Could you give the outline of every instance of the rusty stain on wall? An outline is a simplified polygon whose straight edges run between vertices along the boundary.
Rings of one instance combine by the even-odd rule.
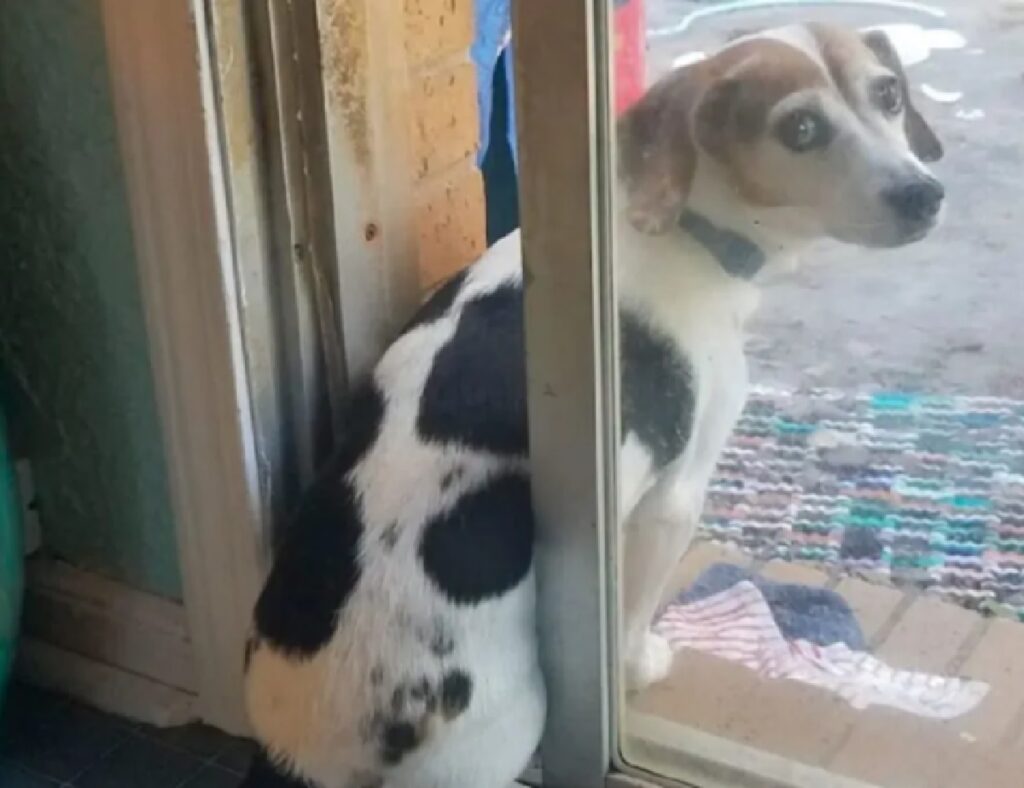
[[[327,95],[340,110],[352,147],[356,163],[365,171],[372,170],[368,100],[369,43],[366,14],[366,0],[321,0],[321,51],[324,89]]]
[[[475,20],[473,0],[318,0],[323,84],[329,115],[343,124],[343,145],[350,146],[361,177],[361,204],[371,206],[395,189],[412,189],[414,214],[403,209],[398,216],[387,211],[390,205],[379,206],[389,221],[409,222],[407,229],[415,234],[421,284],[429,286],[475,259],[484,249],[485,212],[482,180],[476,165],[478,123],[475,70],[469,58]],[[374,163],[374,157],[394,156],[394,151],[378,149],[377,133],[387,139],[404,133],[410,159],[400,184],[388,183],[379,195],[375,174],[394,170]],[[389,232],[380,215],[362,216],[362,242],[369,243]],[[377,102],[381,102],[387,117],[396,119],[398,127],[375,129]],[[381,88],[380,79],[402,80],[400,85],[390,82]],[[388,95],[371,95],[374,84]],[[371,12],[388,18],[366,17]]]

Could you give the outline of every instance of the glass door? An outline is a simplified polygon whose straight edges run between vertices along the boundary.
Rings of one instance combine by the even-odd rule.
[[[647,2],[519,4],[516,22],[532,457],[540,531],[541,620],[552,706],[543,754],[545,785],[596,785],[635,778],[698,785],[1016,786],[1024,763],[1024,576],[1019,539],[1024,522],[1024,371],[1016,348],[1024,270],[1019,265],[1020,134],[1021,6],[1012,2]]]

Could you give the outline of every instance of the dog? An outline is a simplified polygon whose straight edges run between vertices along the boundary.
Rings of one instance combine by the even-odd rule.
[[[257,605],[246,653],[246,694],[251,722],[261,748],[244,785],[331,788],[506,788],[526,766],[538,743],[545,718],[545,686],[538,659],[524,353],[520,240],[514,232],[437,290],[387,351],[368,382],[353,395],[340,449],[306,494],[280,547]],[[922,239],[939,222],[945,191],[926,166],[942,157],[942,146],[915,106],[897,54],[885,35],[805,24],[744,36],[707,59],[665,75],[619,120],[616,226],[619,262],[622,429],[620,476],[625,682],[633,690],[660,680],[671,668],[671,650],[649,629],[672,573],[697,528],[708,480],[744,404],[747,381],[743,325],[756,306],[758,275],[821,237],[869,247],[895,247]]]

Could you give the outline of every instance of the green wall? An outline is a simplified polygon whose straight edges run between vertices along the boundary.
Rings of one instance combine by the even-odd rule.
[[[70,562],[156,593],[180,598],[180,575],[128,211],[117,146],[98,0],[0,0],[0,365],[5,377],[2,393],[22,451],[30,457],[35,472],[45,547]]]

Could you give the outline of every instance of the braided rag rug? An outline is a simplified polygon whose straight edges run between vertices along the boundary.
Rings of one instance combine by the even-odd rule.
[[[909,393],[862,395],[823,389],[792,392],[755,388],[710,486],[702,529],[704,539],[735,545],[756,558],[811,562],[847,573],[871,577],[880,575],[902,585],[913,584],[970,609],[1024,619],[1024,402],[1009,399],[929,396]]]

